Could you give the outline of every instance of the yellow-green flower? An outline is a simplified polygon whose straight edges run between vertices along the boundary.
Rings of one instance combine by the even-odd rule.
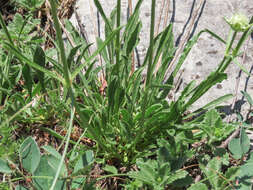
[[[243,14],[239,13],[237,13],[235,14],[229,19],[225,18],[225,20],[230,26],[234,31],[239,32],[243,32],[250,28],[253,25],[249,24],[249,20],[248,17]]]

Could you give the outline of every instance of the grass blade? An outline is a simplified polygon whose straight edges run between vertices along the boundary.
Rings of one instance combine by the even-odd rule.
[[[101,52],[102,52],[106,45],[107,45],[113,40],[115,35],[120,31],[122,27],[118,27],[120,28],[115,29],[103,43],[86,61],[87,65],[89,63]],[[77,68],[76,67],[75,71],[72,73],[71,78],[72,81],[85,66],[86,64],[83,64],[81,65]]]
[[[224,73],[216,72],[212,72],[208,77],[208,78],[200,83],[194,90],[194,94],[192,96],[184,106],[184,109],[186,109],[196,101],[211,88],[211,87],[227,78],[227,75]]]
[[[31,61],[25,56],[14,47],[12,45],[5,42],[4,43],[4,47],[13,53],[20,61],[25,63],[38,70],[45,73],[46,74],[51,77],[56,79],[64,84],[64,80],[58,73],[54,71],[54,72],[48,70],[35,63],[32,61]]]
[[[241,91],[241,92],[247,100],[251,107],[252,105],[253,107],[253,100],[250,95],[246,92],[245,91]]]
[[[104,11],[99,1],[100,0],[94,0],[94,3],[96,6],[104,21],[106,25],[107,27],[108,25],[109,30],[112,31],[112,27],[109,20],[106,16]]]

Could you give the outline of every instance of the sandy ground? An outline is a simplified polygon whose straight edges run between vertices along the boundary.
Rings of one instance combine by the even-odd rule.
[[[209,73],[215,69],[222,59],[225,48],[224,44],[221,43],[208,34],[203,34],[196,45],[195,45],[183,66],[184,70],[182,77],[181,89],[194,78],[198,83],[207,77]],[[216,33],[223,38],[226,39],[229,29],[229,27],[224,20],[224,17],[229,17],[236,12],[241,12],[245,14],[249,17],[253,15],[253,5],[252,0],[206,0],[201,8],[201,14],[198,18],[193,31],[194,35],[204,29],[208,29]],[[183,39],[188,27],[190,24],[190,20],[198,6],[200,1],[192,0],[168,0],[165,2],[169,3],[169,22],[171,19],[174,23],[174,30],[175,42],[178,44]],[[97,10],[93,3],[93,0],[79,0],[76,5],[78,9],[77,10],[85,27],[90,42],[95,42],[95,36],[100,35],[103,39],[103,25],[102,18],[97,14]],[[228,74],[228,79],[215,86],[192,107],[193,110],[200,107],[214,99],[229,93],[236,94],[236,85],[238,76],[240,69],[233,62],[226,71]],[[138,49],[140,60],[142,61],[147,49],[149,36],[150,18],[151,0],[144,0],[141,9],[141,18],[143,26],[142,31],[140,36],[141,40]],[[244,115],[248,112],[249,105],[243,101],[240,91],[245,90],[253,97],[253,76],[247,78],[246,74],[242,73],[238,86],[238,91],[237,106],[243,105],[241,110]],[[247,52],[244,63],[240,57],[239,62],[243,64],[251,72],[253,69],[253,34],[247,41],[248,45],[244,47]],[[117,0],[100,0],[101,3],[107,15],[109,15],[111,10],[115,7]],[[128,0],[122,0],[122,23],[124,24],[127,19]],[[161,12],[162,0],[157,0],[156,13],[156,23],[159,19],[159,13]],[[229,111],[231,111],[231,105],[233,98],[229,101],[225,102]],[[71,19],[72,23],[78,28],[74,15]],[[163,20],[164,16],[163,14],[160,29],[164,25]],[[137,1],[133,0],[133,8]],[[101,26],[98,30],[98,22]],[[91,48],[95,49],[95,45]]]

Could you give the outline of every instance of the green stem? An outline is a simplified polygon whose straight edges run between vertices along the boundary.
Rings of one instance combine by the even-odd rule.
[[[61,61],[63,65],[63,72],[67,88],[66,90],[68,91],[71,87],[71,83],[69,73],[68,64],[67,66],[67,61],[65,53],[64,43],[62,37],[62,33],[61,29],[57,15],[56,5],[55,0],[50,0],[51,8],[52,17],[54,22],[56,32],[56,36],[60,52],[60,55]]]
[[[151,15],[151,19],[150,36],[150,46],[149,44],[150,50],[149,60],[147,72],[146,86],[148,87],[150,84],[153,68],[152,64],[153,60],[153,51],[154,39],[154,35],[155,19],[155,6],[156,0],[152,0]]]
[[[120,32],[119,30],[116,36],[116,67],[117,75],[119,75],[119,71],[120,57]],[[117,28],[120,27],[120,23],[121,9],[121,0],[117,0]]]
[[[230,29],[227,41],[226,45],[227,43],[226,47],[225,56],[228,56],[234,41],[236,36],[237,32],[234,31],[234,33],[232,29]]]
[[[145,114],[148,102],[148,98],[149,90],[151,85],[150,84],[152,74],[152,70],[153,66],[152,67],[153,55],[154,36],[155,17],[155,6],[156,0],[152,0],[151,11],[151,22],[150,35],[149,58],[148,70],[147,73],[146,86],[144,90],[144,95],[142,107],[141,112],[142,110],[142,115],[141,119],[139,123],[139,130],[137,130],[137,134],[135,139],[132,145],[134,148],[135,146],[140,139],[143,134],[145,129],[144,125],[145,119]]]
[[[71,116],[69,124],[69,127],[67,133],[67,138],[63,153],[63,154],[60,161],[59,165],[57,169],[56,176],[55,174],[54,180],[51,186],[50,190],[54,190],[59,176],[61,171],[62,166],[64,162],[65,157],[67,153],[68,145],[69,145],[70,137],[73,125],[73,122],[75,110],[74,107],[72,107],[71,112]]]
[[[8,30],[4,21],[1,12],[0,14],[0,25],[1,25],[3,29],[5,34],[6,34],[8,40],[11,45],[14,46],[14,44],[12,40]]]
[[[72,107],[74,106],[76,110],[79,115],[82,122],[82,125],[87,127],[89,131],[94,138],[101,147],[105,149],[106,147],[105,143],[101,141],[103,139],[98,137],[100,136],[96,134],[95,130],[86,123],[84,118],[85,118],[83,114],[80,110],[78,105],[75,99],[74,93],[72,87],[71,81],[70,79],[68,67],[65,52],[64,45],[62,37],[62,34],[60,26],[57,15],[55,0],[50,0],[50,2],[52,10],[52,16],[54,21],[56,33],[56,35],[58,42],[60,52],[61,60],[63,64],[63,71],[66,84],[66,92],[69,92],[70,94],[71,99],[72,103]],[[94,57],[102,49],[98,49],[90,58],[90,59]],[[79,69],[76,74],[73,75],[76,76],[79,71]],[[117,29],[116,31],[119,30],[121,29]]]
[[[237,45],[232,54],[233,56],[233,57],[237,56],[238,53],[242,45],[249,35],[251,33],[248,33],[253,31],[251,30],[247,30],[247,31],[243,33],[238,43],[237,44]]]

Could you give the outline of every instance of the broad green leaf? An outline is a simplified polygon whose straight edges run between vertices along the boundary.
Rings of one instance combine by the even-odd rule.
[[[241,129],[239,140],[240,138],[240,144],[243,154],[245,154],[249,151],[250,147],[250,140],[244,128]]]
[[[79,178],[74,178],[72,181],[71,185],[71,189],[79,189],[85,181],[87,179],[85,177],[81,177]]]
[[[134,11],[132,15],[131,14],[128,20],[124,31],[122,37],[124,39],[129,37],[129,33],[131,33],[134,29],[139,19],[139,13],[140,7],[143,1],[144,0],[139,0],[136,5]]]
[[[88,166],[94,162],[94,156],[93,151],[89,150],[85,152],[86,153],[82,155],[77,162],[74,168],[74,169],[73,173],[77,173],[80,170],[84,169]]]
[[[123,89],[120,85],[116,90],[115,94],[114,95],[114,103],[115,101],[114,108],[114,112],[118,113],[119,109],[122,104],[124,100],[125,94],[124,87]]]
[[[108,88],[108,103],[110,112],[112,110],[113,110],[115,103],[115,99],[114,99],[116,91],[116,90],[118,87],[118,83],[117,78],[115,78],[109,83]]]
[[[45,54],[43,50],[40,46],[37,46],[35,51],[33,59],[34,63],[35,63],[40,66],[44,68],[45,68]],[[44,75],[44,72],[40,71],[41,70],[36,70],[37,76],[41,84],[43,92],[44,91],[45,91]]]
[[[240,142],[239,138],[235,138],[231,140],[228,146],[228,147],[230,151],[233,155],[234,158],[236,159],[240,159],[243,155],[242,148],[241,150]]]
[[[232,184],[233,184],[233,181],[239,176],[240,172],[240,171],[239,167],[229,167],[224,176],[226,180],[220,178],[219,181],[221,185],[220,186],[221,189],[223,189],[228,185],[230,185],[229,182]]]
[[[85,40],[88,40],[84,38],[85,36],[84,37],[81,35],[80,34],[70,21],[69,19],[64,19],[65,26],[67,30],[70,34],[71,35],[74,42],[74,44],[78,45],[76,46],[80,45],[84,45],[84,46],[88,45],[88,41]]]
[[[25,140],[21,145],[19,152],[20,159],[23,167],[24,168],[31,173],[32,173],[35,171],[38,166],[40,162],[40,152],[38,147],[37,144],[32,137],[29,137],[25,139]]]
[[[61,154],[60,156],[59,152],[56,151],[53,147],[49,146],[44,146],[40,147],[42,148],[51,155],[55,157],[60,160],[61,158]]]
[[[157,173],[156,175],[155,169],[157,164],[156,161],[152,160],[148,160],[147,162],[144,162],[138,159],[137,164],[140,170],[141,171],[136,172],[129,172],[129,176],[136,179],[140,180],[147,184],[151,184],[152,185],[156,183]]]
[[[118,172],[116,168],[116,167],[110,165],[106,165],[103,169],[108,172],[113,174],[117,174]]]
[[[187,189],[190,190],[208,190],[208,188],[205,184],[201,183],[198,183],[191,185],[191,187]]]
[[[23,6],[25,8],[31,11],[35,11],[36,9],[40,8],[45,1],[46,0],[16,0],[16,2]]]
[[[55,172],[55,174],[57,170],[60,163],[60,159],[59,159],[56,157],[52,155],[47,155],[47,161],[50,166]],[[65,164],[63,164],[61,168],[60,175],[62,177],[67,177],[68,173],[67,175],[67,169]]]
[[[12,171],[8,164],[8,162],[0,158],[0,172],[3,173],[8,174],[12,173]]]
[[[165,183],[170,184],[179,179],[185,178],[188,174],[189,173],[184,170],[179,170],[171,174],[170,175],[168,178],[167,182]]]
[[[108,63],[109,65],[109,60],[107,50],[106,52],[106,48],[104,48],[101,52],[102,57],[107,65]],[[101,38],[98,37],[96,38],[97,46],[98,47],[102,46],[104,42]]]
[[[234,97],[232,94],[229,94],[222,96],[208,103],[201,108],[195,111],[194,112],[193,114],[189,114],[188,117],[192,117],[191,116],[200,112],[204,110],[208,110],[213,108],[218,105]]]
[[[244,128],[242,128],[240,134],[239,138],[235,138],[231,140],[228,146],[228,147],[230,151],[233,155],[234,158],[239,159],[249,151],[250,145],[250,140],[247,135]]]
[[[28,189],[20,185],[17,185],[15,188],[15,190],[28,190]]]
[[[33,174],[34,176],[38,176],[37,177],[33,179],[33,183],[35,186],[37,190],[46,190],[50,189],[52,183],[55,175],[56,175],[56,171],[60,161],[57,158],[58,162],[56,163],[52,162],[52,160],[50,159],[48,160],[49,157],[45,155],[44,154],[41,158],[39,165]],[[65,180],[60,180],[58,179],[54,190],[65,190],[66,188],[66,183],[63,181]],[[55,160],[55,156],[50,158],[54,158]]]
[[[251,190],[252,188],[253,171],[253,164],[252,159],[253,157],[251,152],[250,160],[249,160],[244,164],[241,166],[240,165],[240,170],[239,170],[240,172],[238,176],[239,180],[239,184],[237,188],[239,190]]]
[[[159,162],[160,163],[164,163],[168,162],[169,164],[170,156],[170,151],[165,147],[161,147],[160,149],[159,147],[158,154],[158,158],[157,158]]]
[[[28,92],[31,97],[32,93],[32,89],[33,81],[32,79],[30,66],[26,64],[27,65],[24,65],[22,72],[25,82],[25,86],[27,87]]]
[[[218,157],[214,157],[213,159],[208,162],[207,166],[205,166],[201,164],[200,165],[201,170],[202,170],[208,179],[210,183],[211,184],[213,189],[218,189],[219,171],[220,173],[221,165],[221,161]]]

